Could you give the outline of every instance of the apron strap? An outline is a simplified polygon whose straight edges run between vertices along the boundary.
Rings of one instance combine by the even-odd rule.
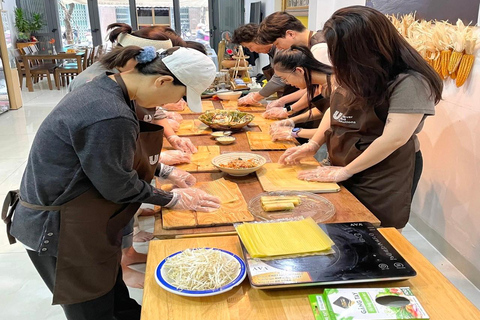
[[[3,221],[5,222],[7,231],[7,236],[10,244],[12,244],[16,243],[16,239],[10,234],[11,225],[12,221],[12,217],[15,209],[19,201],[19,190],[13,190],[8,192],[5,198],[2,208],[1,216]]]
[[[21,205],[25,207],[33,210],[44,211],[59,211],[61,210],[61,206],[47,206],[31,204],[20,199],[19,202]]]
[[[133,108],[132,102],[129,96],[127,88],[120,74],[117,73],[113,75],[117,83],[120,87],[122,91],[126,104],[134,111],[135,111],[134,106]]]

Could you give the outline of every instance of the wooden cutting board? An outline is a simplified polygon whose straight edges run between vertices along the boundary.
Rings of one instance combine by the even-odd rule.
[[[199,212],[187,210],[177,210],[162,208],[162,223],[164,229],[178,229],[200,227],[207,227],[221,225],[229,225],[237,222],[252,221],[255,219],[248,210],[246,202],[237,184],[222,178],[214,181],[198,183],[195,187],[199,188],[209,193],[220,197],[221,203],[221,208],[212,212]]]
[[[250,146],[250,150],[285,150],[296,145],[294,141],[272,141],[269,132],[253,132],[249,131],[246,132],[248,141]]]
[[[278,163],[266,163],[263,167],[256,171],[257,176],[264,191],[282,191],[286,190],[291,191],[306,191],[316,193],[327,193],[340,191],[340,186],[336,183],[329,183],[313,182],[297,179],[298,172],[305,170],[310,170],[314,169],[318,166],[318,162],[309,161],[307,162],[303,162],[299,165],[285,166]]]
[[[188,106],[183,109],[185,110],[179,111],[177,112],[180,114],[200,114],[205,112],[209,110],[213,110],[215,109],[214,105],[212,101],[202,101],[202,111],[200,112],[195,112],[189,109]]]
[[[184,120],[180,123],[180,127],[178,131],[175,133],[179,136],[186,136],[203,135],[207,135],[212,133],[212,129],[210,128],[199,120],[195,119],[196,120]]]
[[[187,164],[174,165],[178,168],[184,170],[188,172],[219,172],[219,170],[212,164],[211,160],[216,156],[220,155],[220,146],[197,146],[198,152],[192,155],[191,162]]]
[[[255,105],[239,106],[238,105],[238,101],[222,101],[223,108],[226,110],[238,110],[242,112],[265,112],[266,108],[266,107],[260,104]]]

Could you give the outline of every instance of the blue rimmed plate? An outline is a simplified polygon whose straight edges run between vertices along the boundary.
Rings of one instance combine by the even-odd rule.
[[[227,256],[231,259],[237,262],[239,266],[238,271],[239,269],[238,275],[229,283],[219,288],[211,290],[207,290],[199,291],[180,289],[171,284],[172,282],[169,278],[165,269],[164,266],[167,259],[176,256],[184,251],[180,251],[175,253],[167,257],[160,262],[155,271],[155,278],[157,283],[165,290],[178,295],[192,297],[196,297],[211,296],[220,294],[228,291],[242,283],[246,276],[246,266],[243,260],[239,257],[231,252],[220,249],[214,248],[203,248],[206,249],[210,249],[218,251],[222,254]]]

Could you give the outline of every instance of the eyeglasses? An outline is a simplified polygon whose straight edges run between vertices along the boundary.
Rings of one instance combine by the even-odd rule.
[[[287,77],[280,77],[281,80],[287,84],[289,84],[288,78],[296,71],[294,70],[295,71],[291,71],[288,75]]]

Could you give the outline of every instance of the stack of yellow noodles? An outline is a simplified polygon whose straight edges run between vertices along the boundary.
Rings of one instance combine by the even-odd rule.
[[[251,257],[256,258],[262,258],[280,256],[300,255],[311,254],[324,254],[331,251],[331,248],[334,243],[328,236],[314,221],[311,217],[302,220],[282,222],[260,223],[244,223],[236,227],[237,232]]]

